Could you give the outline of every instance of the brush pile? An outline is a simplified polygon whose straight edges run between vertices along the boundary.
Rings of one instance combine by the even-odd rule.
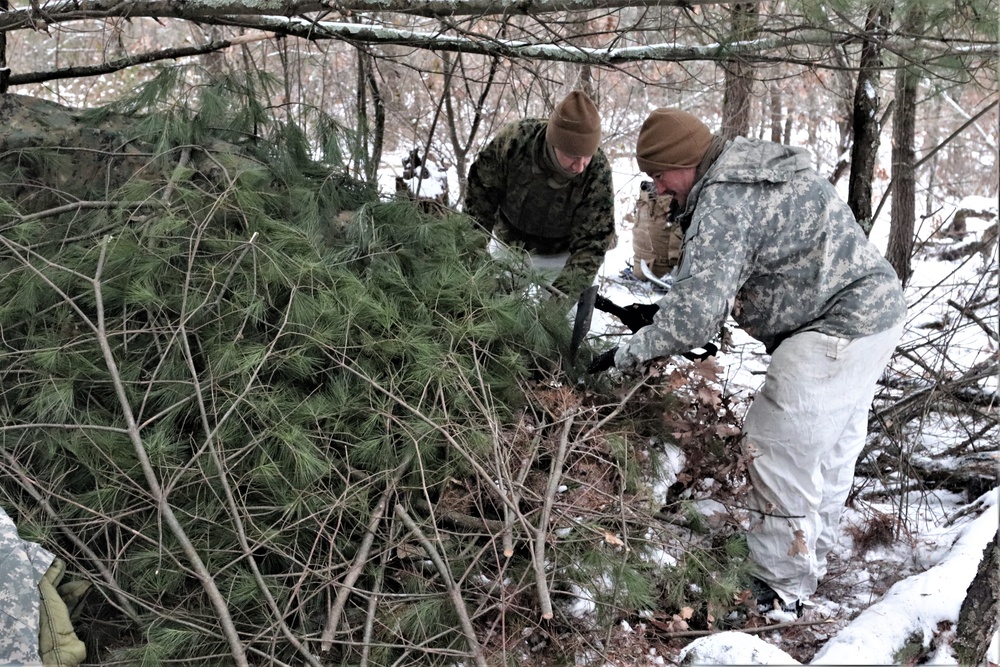
[[[559,604],[586,601],[604,624],[638,609],[657,608],[658,587],[647,554],[679,536],[646,528],[658,507],[637,482],[650,461],[649,434],[604,429],[618,411],[595,405],[597,393],[567,389],[562,355],[569,341],[564,309],[512,288],[464,217],[423,215],[411,202],[380,202],[368,188],[346,176],[332,148],[316,160],[296,127],[271,121],[251,103],[254,93],[232,85],[201,89],[196,112],[143,89],[131,106],[85,113],[9,94],[0,106],[0,120],[11,130],[0,141],[0,319],[1,501],[25,539],[41,543],[67,563],[67,576],[93,583],[73,619],[94,663],[159,665],[182,660],[190,664],[485,664],[489,655],[519,655],[532,635],[549,641],[573,620]],[[727,580],[718,597],[730,596],[737,584]]]

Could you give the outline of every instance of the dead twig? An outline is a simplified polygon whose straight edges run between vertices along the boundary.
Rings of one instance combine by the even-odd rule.
[[[996,341],[1000,341],[1000,336],[980,317],[972,310],[968,307],[964,307],[951,299],[947,299],[947,304],[957,310],[963,315],[975,323],[992,339]]]
[[[469,647],[472,658],[479,667],[488,667],[485,658],[461,595],[461,590],[435,547],[423,533],[401,504],[397,504],[394,509],[395,513],[403,522],[406,527],[420,543],[428,557],[432,560],[445,583],[450,598],[458,615],[460,624]]]
[[[835,623],[835,619],[824,619],[817,621],[805,621],[801,620],[779,623],[753,628],[740,628],[728,630],[732,632],[738,632],[748,634],[760,634],[776,630],[797,627],[802,627]],[[716,630],[685,630],[687,631],[664,632],[656,634],[657,637],[669,639],[673,638],[700,637],[718,634],[722,631]]]
[[[372,512],[365,536],[352,565],[344,576],[320,638],[320,651],[330,651],[347,599],[363,571],[376,535],[376,530],[384,515],[390,499],[395,492],[397,485],[409,468],[413,458],[413,452],[410,452],[396,469]]]
[[[549,479],[536,533],[532,557],[539,600],[543,619],[548,620],[554,616],[549,592],[545,574],[545,544],[551,512],[560,483],[568,446],[570,431],[577,411],[572,410],[566,416],[557,452],[551,463]]]

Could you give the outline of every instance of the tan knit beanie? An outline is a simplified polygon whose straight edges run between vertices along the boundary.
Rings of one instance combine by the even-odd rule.
[[[636,158],[640,169],[647,174],[654,175],[666,170],[697,167],[712,141],[713,134],[703,122],[690,113],[678,109],[662,108],[653,111],[645,121],[640,130],[636,147]]]
[[[570,156],[577,157],[593,156],[599,147],[601,136],[600,119],[596,105],[583,91],[573,91],[557,105],[550,116],[546,132],[546,139],[549,144]]]

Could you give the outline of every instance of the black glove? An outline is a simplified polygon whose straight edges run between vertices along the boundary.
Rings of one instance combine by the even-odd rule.
[[[659,311],[659,306],[655,304],[634,303],[628,306],[623,307],[617,315],[622,323],[634,333],[646,326],[652,324],[655,313]]]
[[[587,369],[587,374],[594,374],[605,371],[615,366],[615,355],[618,349],[618,345],[595,357]]]

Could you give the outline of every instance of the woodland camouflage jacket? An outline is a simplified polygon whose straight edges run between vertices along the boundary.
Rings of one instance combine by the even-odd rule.
[[[568,180],[560,187],[547,167],[545,140],[546,120],[528,119],[506,124],[479,154],[469,171],[464,211],[505,243],[522,245],[529,252],[540,254],[556,254],[569,251],[570,257],[553,286],[574,297],[594,279],[614,234],[614,206],[611,168],[603,152],[599,149],[583,173]]]
[[[847,205],[837,195],[831,184],[811,169],[808,151],[763,141],[738,138],[728,144],[703,177],[693,187],[679,222],[687,226],[678,274],[671,291],[659,301],[654,324],[639,331],[616,354],[616,366],[627,370],[651,359],[679,353],[712,340],[728,313],[750,335],[764,343],[769,353],[785,338],[802,331],[814,331],[850,339],[883,331],[903,320],[906,307],[899,281],[892,267],[866,238]]]

